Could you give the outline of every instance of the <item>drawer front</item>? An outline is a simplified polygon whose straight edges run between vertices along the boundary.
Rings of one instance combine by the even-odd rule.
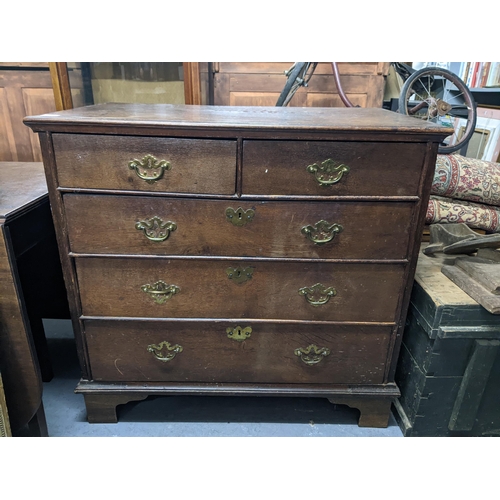
[[[334,326],[293,324],[261,323],[198,322],[184,321],[175,322],[97,321],[87,320],[84,324],[86,340],[89,352],[93,380],[112,382],[184,382],[261,383],[378,384],[383,382],[384,373],[391,331],[390,327],[362,326]]]
[[[351,259],[402,259],[407,256],[413,203],[382,202],[242,202],[159,198],[135,196],[92,196],[65,194],[64,199],[71,250],[77,253],[143,254],[152,255],[205,255]],[[239,208],[251,214],[251,219],[233,222],[233,217],[228,217],[227,210],[233,215]]]
[[[332,321],[394,322],[398,303],[398,295],[403,283],[404,266],[392,264],[350,264],[208,260],[113,258],[92,258],[75,258],[83,315],[90,316],[173,318],[253,318]]]
[[[426,149],[426,144],[399,143],[353,142],[277,141],[255,141],[244,141],[243,154],[243,176],[242,189],[244,195],[292,195],[315,196],[414,196],[418,194],[419,183]]]
[[[235,189],[236,165],[236,140],[222,140],[140,137],[132,136],[111,136],[64,134],[53,134],[53,141],[60,187],[76,188],[133,190],[178,193],[234,194]]]

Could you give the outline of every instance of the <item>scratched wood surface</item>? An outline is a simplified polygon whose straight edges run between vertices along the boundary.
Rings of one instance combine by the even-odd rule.
[[[113,104],[82,108],[25,119],[25,123],[40,134],[65,276],[72,300],[72,312],[82,368],[82,380],[76,391],[85,394],[89,421],[116,421],[115,405],[133,399],[143,399],[145,394],[170,394],[174,392],[238,394],[326,395],[332,402],[345,402],[374,417],[359,421],[386,427],[390,401],[398,394],[394,374],[428,200],[439,140],[450,134],[450,130],[381,109],[303,108],[216,106],[131,105]],[[276,344],[271,334],[255,335],[262,348],[253,352],[256,358],[273,351],[282,367],[277,373],[271,365],[259,373],[236,352],[231,370],[218,370],[213,382],[132,382],[133,374],[116,383],[99,383],[92,379],[92,366],[98,366],[103,379],[116,369],[108,363],[115,351],[124,348],[125,370],[134,366],[137,343],[150,334],[122,334],[140,319],[141,333],[157,322],[176,324],[169,332],[181,333],[186,345],[202,349],[185,367],[184,379],[195,362],[205,366],[214,357],[203,351],[219,344],[200,345],[206,332],[225,318],[252,318],[257,322],[280,323],[285,333]],[[342,365],[307,387],[289,371],[287,357],[280,358],[282,346],[295,339],[318,341],[326,326],[342,322],[345,326],[367,324],[392,331],[380,344],[376,334],[331,337]],[[169,208],[182,207],[178,233],[171,236],[178,246],[179,255],[146,255],[118,230],[112,237],[115,256],[103,252],[108,234],[117,229],[105,219],[131,222],[129,208],[158,209],[168,199]],[[309,254],[283,239],[283,227],[277,230],[273,219],[286,213],[290,222],[294,215],[322,217],[338,215],[346,220],[346,229],[338,240],[347,252],[336,262],[312,248]],[[153,148],[155,156],[173,144],[179,153],[179,166],[175,185],[135,187],[126,177],[116,178],[116,158],[127,162],[129,149],[137,156],[144,145]],[[202,207],[226,206],[224,201],[255,207],[257,219],[268,209],[263,229],[245,238],[236,235],[226,248],[220,244],[226,220],[214,232],[202,222],[213,219],[213,212]],[[352,169],[336,189],[322,188],[306,169],[310,162],[323,162],[333,152],[352,162]],[[140,287],[160,281],[180,287],[180,292],[160,305]],[[325,304],[299,293],[299,289],[319,283],[336,288],[337,293]],[[97,228],[87,231],[83,209],[100,195],[108,197],[108,209],[88,209]],[[254,267],[252,279],[241,284],[229,280],[228,267]],[[110,334],[91,334],[84,326],[97,319],[109,320]],[[202,335],[182,330],[181,321],[202,321],[208,324]],[[394,211],[394,231],[377,231],[378,220]],[[205,155],[207,141],[230,145],[222,159],[217,147]],[[196,222],[194,236],[188,232],[184,244],[177,238],[193,218]],[[359,251],[352,250],[356,240],[347,238],[355,225],[359,225]],[[372,214],[363,222],[359,210],[373,202]],[[182,163],[191,151],[196,157],[195,169]],[[183,255],[182,243],[197,251],[195,255]],[[278,166],[272,179],[266,161]],[[194,242],[201,232],[208,245]],[[376,377],[371,367],[384,362]],[[369,386],[358,377],[369,372]],[[364,258],[347,260],[346,255],[356,255]],[[239,378],[239,364],[247,371]],[[323,322],[318,331],[310,324]],[[306,189],[306,182],[313,182],[314,188]],[[306,178],[295,175],[299,169]],[[296,240],[304,244],[303,234]]]
[[[415,275],[415,279],[420,286],[430,295],[437,305],[449,305],[453,306],[460,305],[477,305],[477,302],[466,293],[440,271],[444,263],[452,263],[456,257],[438,253],[433,256],[427,256],[420,251]],[[427,246],[427,244],[422,244],[421,250]]]

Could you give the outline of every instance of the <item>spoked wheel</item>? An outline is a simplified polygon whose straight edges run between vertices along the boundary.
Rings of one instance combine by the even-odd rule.
[[[473,97],[467,86],[459,77],[449,70],[435,67],[427,67],[413,73],[404,84],[399,99],[399,113],[440,124],[454,129],[454,133],[446,138],[439,147],[439,154],[447,154],[457,151],[467,144],[475,130],[477,115],[476,105]]]
[[[300,86],[307,86],[308,82],[315,70],[317,63],[303,62],[297,62],[284,74],[287,76],[287,80],[283,89],[277,101],[276,106],[287,106],[290,101]]]

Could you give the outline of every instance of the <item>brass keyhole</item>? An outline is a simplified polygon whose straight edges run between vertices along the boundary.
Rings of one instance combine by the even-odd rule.
[[[251,267],[243,268],[245,267],[231,268],[231,267],[226,269],[226,273],[229,279],[233,281],[238,284],[244,283],[252,278],[253,273],[254,269]]]
[[[237,208],[236,210],[230,207],[226,208],[226,220],[236,226],[243,226],[254,218],[255,211],[252,209],[245,210],[241,207]]]

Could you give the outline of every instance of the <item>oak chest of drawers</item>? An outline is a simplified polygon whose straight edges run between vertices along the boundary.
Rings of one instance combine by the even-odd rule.
[[[25,118],[25,122],[39,134],[82,369],[82,379],[75,391],[84,394],[89,422],[116,422],[116,405],[158,394],[314,396],[361,409],[359,425],[387,426],[391,401],[399,395],[394,375],[438,145],[450,130],[380,109],[300,108],[261,108],[108,104]]]

